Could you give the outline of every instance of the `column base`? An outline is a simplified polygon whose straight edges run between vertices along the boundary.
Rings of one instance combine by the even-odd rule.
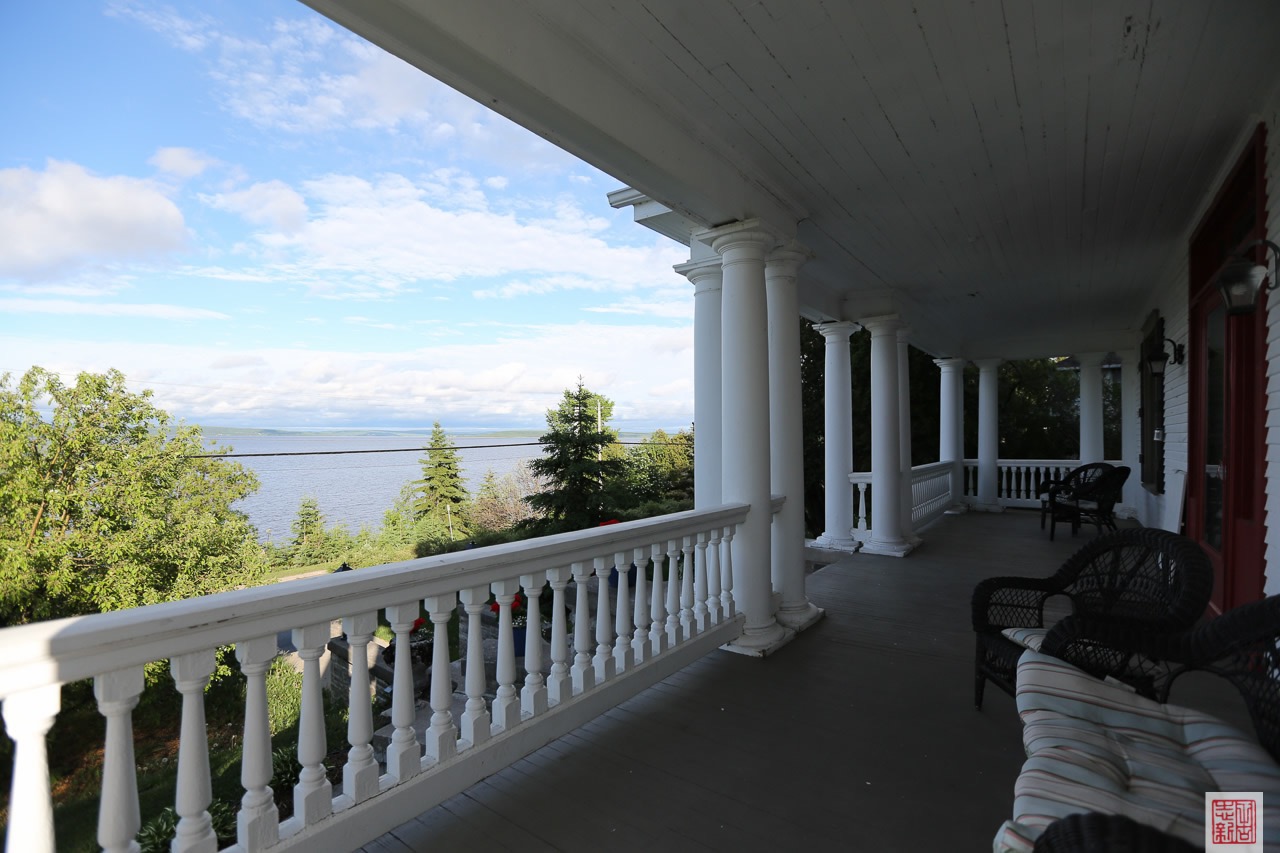
[[[825,616],[825,611],[806,600],[793,609],[783,608],[778,611],[776,617],[779,623],[786,628],[798,634],[820,621]]]
[[[969,510],[969,505],[965,503],[957,503],[950,507],[944,511],[944,515],[955,515],[967,513]]]
[[[855,539],[850,536],[841,537],[826,533],[823,533],[813,542],[814,546],[822,549],[847,553],[852,553],[860,547],[860,543]]]
[[[755,633],[745,633],[735,640],[720,647],[722,650],[751,657],[765,657],[773,653],[791,641],[796,636],[796,632],[775,622],[775,623]]]
[[[877,541],[873,539],[863,545],[862,553],[869,554],[899,557],[904,557],[912,551],[918,543],[904,540],[890,541]]]

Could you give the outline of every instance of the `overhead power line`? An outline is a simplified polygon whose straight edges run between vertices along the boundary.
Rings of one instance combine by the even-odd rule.
[[[315,456],[419,452],[430,449],[426,446],[419,447],[349,450],[260,452],[252,453],[220,453],[194,454],[184,457],[193,459],[204,458],[237,458],[270,457]],[[456,452],[497,448],[542,446],[542,442],[526,442],[521,443],[489,444],[451,447]],[[654,446],[677,446],[681,442],[661,442],[619,441],[614,444],[633,446],[647,445]]]

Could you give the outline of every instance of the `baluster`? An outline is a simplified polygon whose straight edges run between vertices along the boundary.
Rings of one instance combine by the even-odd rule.
[[[371,744],[373,729],[368,648],[377,625],[377,613],[367,613],[343,619],[343,628],[348,640],[351,674],[349,690],[348,757],[343,769],[343,792],[355,803],[359,803],[377,794],[379,790],[379,768]]]
[[[545,580],[545,575],[521,575],[520,582],[525,590],[527,601],[527,614],[525,668],[526,672],[525,682],[521,692],[521,713],[533,716],[545,713],[548,707],[548,695],[541,670],[543,645],[540,606],[540,598]]]
[[[664,652],[667,646],[665,596],[663,573],[664,571],[665,553],[661,543],[654,543],[650,550],[653,563],[653,576],[651,587],[650,615],[652,620],[649,636],[651,644],[652,656],[656,657]]]
[[[246,692],[243,731],[241,782],[245,792],[241,799],[241,807],[237,815],[237,842],[246,853],[256,853],[279,841],[279,817],[270,783],[273,771],[270,723],[266,691],[266,675],[278,651],[276,635],[270,635],[236,643],[235,651],[241,670],[246,677]]]
[[[483,695],[486,687],[481,614],[488,601],[489,591],[487,585],[462,589],[460,595],[468,619],[467,630],[467,646],[465,676],[465,691],[468,697],[461,720],[461,738],[473,746],[478,746],[489,739],[491,732],[491,718]]]
[[[859,482],[856,486],[858,493],[858,513],[856,529],[860,531],[865,532],[869,530],[868,521],[869,516],[868,495],[867,488],[869,483],[863,482]]]
[[[519,582],[514,580],[492,582],[491,587],[499,607],[499,631],[497,661],[497,673],[498,687],[493,704],[493,730],[495,734],[515,727],[520,721],[519,698],[514,684],[516,677],[511,607],[515,596],[519,589]]]
[[[635,661],[632,646],[633,621],[631,607],[628,555],[620,551],[614,554],[615,569],[618,575],[616,614],[617,639],[613,649],[616,671],[620,673],[633,668]]]
[[[432,711],[430,726],[424,734],[426,758],[433,759],[438,763],[446,761],[456,755],[458,732],[453,720],[451,706],[453,693],[448,630],[448,625],[457,606],[457,593],[451,593],[427,597],[424,601],[433,627],[432,662],[430,677],[430,704]]]
[[[707,536],[703,531],[696,535],[696,546],[694,566],[694,599],[692,608],[695,630],[700,634],[709,628],[709,612],[706,602],[708,588],[707,571]]]
[[[723,609],[727,618],[736,615],[736,603],[733,597],[734,582],[733,577],[732,544],[735,531],[734,526],[725,526],[722,553],[722,595]]]
[[[55,851],[55,841],[50,783],[45,738],[60,708],[60,684],[51,684],[7,696],[3,703],[3,716],[8,736],[14,741],[15,748],[6,840],[6,850],[10,853],[25,853],[29,851]]]
[[[574,639],[575,657],[571,672],[574,694],[580,694],[595,687],[594,671],[589,650],[591,639],[591,631],[589,607],[589,590],[588,586],[589,574],[585,562],[574,562],[571,568],[575,583],[576,595],[574,614]]]
[[[709,546],[707,552],[707,575],[708,587],[706,599],[711,623],[717,624],[723,621],[724,615],[722,610],[721,593],[721,581],[720,552],[721,532],[719,528],[714,528],[709,534]]]
[[[572,682],[569,672],[565,592],[570,574],[565,568],[554,568],[547,571],[547,576],[553,592],[552,617],[551,668],[547,684],[548,699],[550,704],[557,704],[572,696]]]
[[[602,557],[595,557],[594,562],[595,572],[597,580],[596,653],[593,659],[596,684],[600,684],[616,675],[616,663],[612,654],[612,645],[614,637],[609,601],[607,576],[604,571],[606,559]]]
[[[643,547],[635,547],[632,556],[633,563],[637,568],[637,576],[635,588],[634,627],[632,646],[634,662],[639,663],[648,658],[649,607],[648,592],[648,557]]]
[[[680,553],[678,540],[672,539],[667,542],[667,551],[669,567],[667,586],[666,610],[667,614],[666,631],[669,647],[673,648],[685,639],[679,617],[679,594],[680,590],[679,567]]]
[[[420,602],[414,601],[386,607],[386,615],[395,633],[396,652],[393,675],[392,722],[394,729],[391,740],[386,749],[386,766],[388,775],[395,778],[397,782],[403,782],[420,772],[422,754],[413,724],[416,716],[416,690],[413,678],[411,655],[411,631],[420,611]]]
[[[134,839],[141,826],[131,714],[144,687],[143,667],[138,666],[94,677],[94,691],[98,709],[106,721],[106,728],[97,839],[105,853],[127,853],[139,849]]]
[[[204,703],[204,691],[215,666],[214,651],[208,650],[176,656],[170,660],[171,673],[182,698],[181,723],[175,808],[180,818],[171,847],[172,853],[193,853],[197,851],[217,851],[217,841],[207,809],[211,801],[211,785]]]
[[[694,637],[696,627],[693,613],[694,595],[695,560],[694,553],[694,541],[692,536],[684,536],[683,541],[682,572],[680,596],[680,620],[683,638],[688,639]]]
[[[294,789],[294,816],[307,827],[332,814],[332,790],[323,761],[327,752],[322,689],[319,660],[330,636],[330,622],[324,622],[293,629],[292,640],[303,663],[302,698],[298,734],[298,761],[302,768]]]

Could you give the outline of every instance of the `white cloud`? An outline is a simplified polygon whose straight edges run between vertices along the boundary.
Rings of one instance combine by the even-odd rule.
[[[109,303],[63,300],[12,298],[0,298],[0,313],[14,314],[31,313],[45,314],[114,317],[132,317],[173,320],[211,319],[222,320],[230,319],[229,315],[212,310],[173,305],[149,303]]]
[[[201,196],[201,200],[218,209],[238,214],[251,224],[268,226],[279,231],[287,233],[297,230],[305,221],[307,214],[307,203],[296,191],[280,180],[271,180],[254,184],[246,189],[207,196]]]
[[[158,149],[148,162],[162,172],[184,179],[197,176],[210,166],[216,164],[216,160],[192,149],[181,147],[167,147]]]
[[[214,346],[178,346],[135,341],[105,342],[0,337],[0,364],[19,370],[33,363],[64,374],[120,368],[135,388],[155,388],[157,405],[190,422],[213,420],[228,424],[299,425],[329,423],[427,425],[436,417],[446,422],[541,427],[546,412],[582,374],[588,386],[616,401],[615,419],[679,426],[692,419],[692,328],[576,324],[486,328],[480,342],[449,341],[404,352],[355,352],[293,348],[259,349],[233,354]]]
[[[97,177],[77,164],[50,160],[43,171],[20,168],[0,170],[0,276],[31,280],[65,274],[90,263],[150,257],[181,247],[187,238],[182,211],[151,182],[123,176]]]
[[[485,185],[492,189],[501,190],[506,188],[509,182],[507,178],[502,176],[490,176],[483,181]]]
[[[534,218],[490,209],[470,176],[454,170],[439,170],[415,182],[400,174],[387,174],[371,180],[351,175],[330,175],[303,184],[292,209],[308,208],[310,217],[299,227],[264,229],[253,236],[261,262],[257,274],[309,285],[313,293],[326,296],[370,298],[398,293],[417,283],[519,277],[516,283],[476,289],[476,296],[509,296],[547,293],[558,290],[627,290],[668,285],[674,276],[671,266],[686,259],[684,249],[662,239],[644,247],[613,247],[600,236],[608,221],[585,213],[571,200],[556,201],[547,212],[531,204]],[[266,210],[249,203],[249,195],[228,194],[217,198],[220,205],[245,211]],[[256,273],[200,270],[200,274],[232,278]],[[281,184],[272,192],[284,199],[288,189]]]

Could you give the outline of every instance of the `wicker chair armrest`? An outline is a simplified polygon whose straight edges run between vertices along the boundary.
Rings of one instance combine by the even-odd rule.
[[[975,587],[972,598],[972,616],[974,631],[986,631],[1014,627],[1043,627],[1044,602],[1058,590],[1057,586],[1049,583],[1047,579],[1019,577],[992,577],[979,582]]]
[[[1062,485],[1065,481],[1059,478],[1047,478],[1038,482],[1036,496],[1042,496],[1047,495],[1053,489]]]
[[[1045,653],[1060,657],[1059,651],[1087,646],[1105,647],[1125,656],[1140,655],[1153,659],[1182,664],[1190,664],[1195,656],[1193,637],[1197,630],[1172,630],[1168,623],[1132,620],[1119,617],[1105,617],[1083,612],[1065,617],[1052,627],[1046,635],[1042,649]]]
[[[1126,816],[1093,812],[1072,814],[1049,825],[1035,842],[1034,853],[1109,853],[1123,850],[1132,853],[1192,853],[1200,848],[1151,826],[1139,823]]]

